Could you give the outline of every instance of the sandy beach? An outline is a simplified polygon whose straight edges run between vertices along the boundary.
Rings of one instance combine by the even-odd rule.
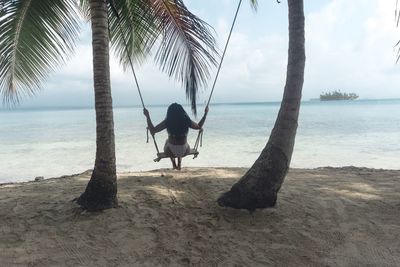
[[[238,168],[185,168],[181,172],[163,169],[145,172],[119,174],[119,208],[93,213],[84,212],[72,200],[83,191],[90,177],[90,171],[81,174],[43,181],[0,185],[0,266],[400,266],[400,171],[344,167],[340,168],[291,169],[281,190],[277,207],[252,213],[219,207],[215,201],[218,196],[229,188],[246,170]]]

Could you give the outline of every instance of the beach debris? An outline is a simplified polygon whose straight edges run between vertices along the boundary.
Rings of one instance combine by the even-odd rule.
[[[44,176],[39,176],[35,177],[34,181],[36,182],[44,180]]]

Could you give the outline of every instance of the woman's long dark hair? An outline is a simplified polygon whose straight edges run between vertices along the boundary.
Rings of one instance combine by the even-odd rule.
[[[191,121],[190,117],[188,115],[180,104],[174,103],[168,107],[168,109],[166,119],[166,124],[168,133],[172,135],[181,136],[183,136],[187,134]]]

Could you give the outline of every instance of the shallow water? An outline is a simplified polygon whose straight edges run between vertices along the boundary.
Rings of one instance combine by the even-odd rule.
[[[379,168],[400,169],[400,100],[361,100],[357,101],[331,101],[327,102],[311,101],[302,103],[295,148],[291,167],[311,168],[322,166],[345,166],[349,165]],[[95,114],[93,109],[21,109],[21,110],[0,110],[0,182],[22,181],[31,180],[37,176],[51,177],[82,172],[93,167],[95,148]],[[279,109],[279,103],[248,103],[246,104],[224,104],[212,105],[204,129],[203,146],[197,159],[184,158],[183,166],[249,167],[255,160],[266,143]],[[136,171],[170,167],[170,161],[166,159],[154,164],[155,150],[151,140],[146,144],[145,119],[139,106],[128,108],[115,108],[114,113],[118,171]],[[166,106],[148,107],[154,123],[161,121],[165,116]],[[162,148],[167,134],[163,132],[156,135],[159,147]],[[191,130],[189,141],[192,146],[198,134]],[[199,106],[200,117],[203,109]]]

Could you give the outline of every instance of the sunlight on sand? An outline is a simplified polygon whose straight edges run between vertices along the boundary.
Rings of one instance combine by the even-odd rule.
[[[348,189],[346,189],[325,187],[320,189],[341,195],[345,197],[354,198],[359,198],[367,200],[370,200],[375,199],[373,200],[381,199],[381,196],[379,195],[379,191],[372,186],[368,184],[359,182],[352,182],[354,183],[349,183],[343,184],[339,187],[344,187]]]

